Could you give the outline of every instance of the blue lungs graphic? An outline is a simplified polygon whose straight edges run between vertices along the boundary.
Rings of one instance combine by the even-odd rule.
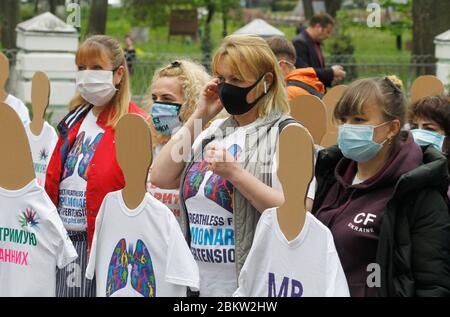
[[[139,238],[133,253],[133,245],[129,244],[129,251],[127,252],[125,239],[121,239],[117,244],[112,254],[107,274],[106,297],[109,297],[119,290],[127,286],[129,275],[131,276],[131,285],[136,291],[145,297],[156,297],[156,283],[150,254],[144,243]],[[132,266],[130,275],[128,271],[128,267],[131,263]]]
[[[62,174],[61,181],[73,175],[76,166],[80,159],[80,164],[78,166],[78,175],[87,181],[87,173],[89,164],[93,157],[96,149],[104,133],[100,133],[91,141],[90,137],[85,137],[85,133],[83,130],[77,137],[67,157]],[[81,161],[80,158],[80,154],[82,154]]]

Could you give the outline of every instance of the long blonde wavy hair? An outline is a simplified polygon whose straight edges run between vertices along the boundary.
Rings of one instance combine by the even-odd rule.
[[[150,111],[154,102],[152,96],[153,87],[157,80],[163,77],[174,77],[178,79],[183,95],[183,99],[184,101],[180,110],[180,121],[184,124],[189,118],[195,110],[201,94],[204,87],[211,79],[205,68],[201,65],[189,60],[180,59],[175,61],[168,65],[160,68],[156,70],[153,76],[152,81],[147,91],[144,101],[144,107]],[[150,124],[152,131],[153,145],[167,143],[171,136],[163,136],[156,132],[152,120]]]
[[[77,65],[83,64],[88,60],[92,60],[97,59],[105,62],[109,61],[112,65],[114,70],[122,66],[124,67],[124,73],[117,92],[109,104],[113,108],[108,118],[107,126],[111,126],[115,127],[121,117],[128,113],[128,109],[130,100],[129,75],[126,61],[123,50],[119,42],[115,39],[109,36],[101,35],[96,35],[90,37],[81,44],[76,54],[75,61]],[[71,111],[88,103],[78,92],[69,104],[69,110]]]

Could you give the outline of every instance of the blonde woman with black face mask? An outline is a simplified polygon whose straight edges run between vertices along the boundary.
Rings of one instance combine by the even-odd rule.
[[[189,119],[162,149],[153,166],[151,183],[164,188],[180,188],[181,217],[184,231],[200,270],[201,279],[200,296],[231,296],[237,287],[237,279],[251,246],[256,226],[261,213],[268,208],[280,206],[284,200],[281,187],[277,179],[275,154],[280,123],[289,121],[289,107],[282,73],[274,55],[265,41],[258,36],[232,35],[226,38],[215,54],[212,63],[213,80],[204,89],[197,108]],[[202,128],[224,108],[231,115],[228,119],[214,120],[209,128],[202,132]]]
[[[75,265],[57,271],[57,297],[95,297],[95,281],[85,280],[85,273],[89,251],[93,239],[96,217],[103,199],[108,193],[122,189],[125,183],[123,174],[117,162],[114,138],[116,125],[122,116],[128,113],[140,114],[148,120],[150,116],[130,101],[128,70],[123,51],[118,41],[108,36],[92,36],[82,43],[76,55],[76,62],[78,69],[76,80],[77,94],[71,102],[69,114],[58,124],[59,139],[48,166],[45,188],[49,196],[57,207],[60,216],[79,255]]]

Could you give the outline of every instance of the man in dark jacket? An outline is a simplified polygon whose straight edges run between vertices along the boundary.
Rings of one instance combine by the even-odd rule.
[[[310,21],[309,27],[304,30],[292,40],[297,53],[296,68],[300,68],[313,67],[318,75],[319,78],[325,86],[330,87],[335,82],[343,80],[346,74],[342,66],[336,65],[330,67],[326,67],[320,44],[330,36],[334,28],[334,21],[332,17],[324,12],[313,16]]]

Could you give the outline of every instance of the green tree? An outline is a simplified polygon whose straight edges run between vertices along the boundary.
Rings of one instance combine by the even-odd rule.
[[[223,36],[228,35],[228,24],[230,11],[240,7],[240,0],[155,0],[151,1],[145,0],[125,0],[124,4],[128,12],[133,18],[136,23],[148,25],[153,28],[160,26],[168,25],[170,13],[173,8],[195,8],[206,7],[207,13],[203,23],[203,29],[201,41],[201,47],[203,55],[203,60],[205,65],[209,64],[209,60],[212,52],[213,44],[211,40],[211,26],[216,13],[217,12],[221,13],[223,26],[222,31]]]
[[[411,13],[412,9],[412,0],[407,0],[406,3],[403,3],[392,0],[384,0],[380,3],[383,8],[387,8],[386,14],[387,20],[383,24],[382,28],[388,31],[396,37],[396,45],[398,50],[402,50],[403,44],[403,33],[407,30],[412,28],[412,17]]]
[[[434,38],[438,35],[450,29],[450,20],[448,17],[450,10],[450,1],[434,0],[414,0],[412,9],[413,13],[413,54],[418,55],[427,55],[434,56],[435,47],[434,42]],[[417,75],[428,74],[434,74],[434,67],[423,67],[418,69]]]

